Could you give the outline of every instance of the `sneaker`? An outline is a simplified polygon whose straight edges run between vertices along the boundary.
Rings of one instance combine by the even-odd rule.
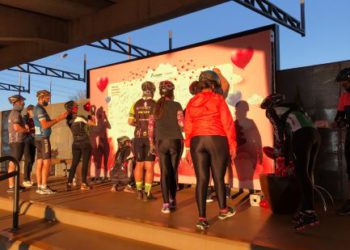
[[[296,211],[298,212],[295,212],[292,218],[292,223],[297,224],[299,221],[302,215],[302,212],[300,211]]]
[[[137,190],[137,198],[138,200],[142,200],[144,195],[142,190]]]
[[[169,207],[171,211],[177,210],[176,209],[176,200],[170,200]]]
[[[152,194],[151,192],[150,194],[146,195],[148,194],[144,194],[143,199],[143,201],[147,202],[148,201],[156,200],[156,199]]]
[[[218,216],[218,217],[220,220],[224,220],[231,217],[235,215],[236,211],[235,209],[236,208],[228,207],[225,209],[220,211],[220,212]]]
[[[23,181],[22,184],[24,187],[32,187],[33,186],[31,182],[32,181]]]
[[[319,220],[315,212],[311,213],[305,212],[301,212],[301,214],[299,220],[295,226],[294,227],[295,230],[300,231],[304,230],[307,226],[315,226],[320,224]]]
[[[163,204],[163,206],[161,210],[161,212],[165,214],[169,214],[171,211],[169,205],[169,203],[165,203],[167,204]]]
[[[105,178],[102,178],[101,182],[104,183],[109,182],[109,178],[107,177],[103,177]]]
[[[39,194],[43,194],[42,189],[43,188],[39,187],[36,189],[36,193]]]
[[[134,188],[130,185],[128,184],[124,189],[123,191],[126,192],[131,193],[135,193],[136,192]]]
[[[82,183],[80,189],[80,190],[87,191],[91,189],[91,187],[86,183]]]
[[[337,214],[341,216],[350,215],[350,200],[347,200],[341,208],[337,210]]]
[[[72,191],[73,185],[73,183],[67,183],[66,188],[66,190],[67,192]]]
[[[15,188],[13,187],[9,188],[7,190],[8,193],[14,193],[15,192]],[[19,188],[19,192],[21,192],[25,191],[25,188],[21,186]]]
[[[213,192],[209,192],[208,190],[206,201],[206,203],[210,203],[214,201],[213,196]]]
[[[203,231],[209,228],[209,224],[207,220],[205,219],[199,219],[199,220],[196,225],[197,228]]]
[[[111,192],[116,192],[117,190],[117,189],[116,185],[113,185],[111,189]]]
[[[57,193],[56,192],[56,191],[51,189],[49,186],[45,186],[47,187],[42,187],[41,190],[41,194],[47,194],[48,195]]]

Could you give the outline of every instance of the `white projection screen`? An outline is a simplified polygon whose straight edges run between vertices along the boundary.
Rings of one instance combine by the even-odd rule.
[[[259,178],[260,173],[274,172],[273,162],[262,154],[262,146],[273,146],[273,138],[272,127],[265,116],[265,112],[259,106],[264,97],[272,92],[274,81],[276,58],[275,48],[277,43],[276,26],[268,26],[192,45],[145,58],[128,61],[92,69],[88,71],[89,83],[90,104],[95,106],[98,120],[98,125],[92,134],[93,148],[93,154],[91,164],[91,176],[104,175],[104,167],[111,168],[117,148],[116,138],[125,135],[133,137],[134,128],[127,123],[130,107],[142,96],[141,85],[144,81],[153,81],[157,87],[155,101],[159,99],[158,86],[161,80],[171,80],[175,85],[175,98],[184,109],[192,96],[189,92],[189,85],[198,78],[201,71],[217,67],[230,84],[229,94],[226,100],[236,124],[237,140],[237,156],[230,172],[232,183],[236,187],[260,189]],[[195,183],[194,169],[183,156],[178,171],[178,178],[180,183]],[[157,160],[155,166],[155,180],[159,179],[160,172]],[[241,102],[236,111],[235,106],[237,102]]]

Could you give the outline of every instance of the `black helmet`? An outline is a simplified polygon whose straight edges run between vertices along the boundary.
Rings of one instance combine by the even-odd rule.
[[[13,104],[18,101],[23,100],[24,102],[25,98],[23,96],[19,95],[12,95],[14,96],[10,96],[8,99],[11,105],[12,104]]]
[[[336,78],[336,82],[349,81],[350,81],[350,68],[346,68],[342,69],[337,75]]]
[[[51,93],[49,91],[45,90],[40,90],[38,91],[37,92],[36,97],[39,98],[45,96],[51,96]]]
[[[123,146],[124,146],[126,142],[130,142],[132,140],[127,136],[122,136],[118,138],[117,139],[118,145]]]
[[[271,94],[265,98],[262,102],[260,106],[263,109],[267,109],[275,107],[282,103],[285,99],[285,96],[281,94],[277,93],[273,94]]]
[[[221,87],[221,83],[219,75],[214,71],[210,70],[205,70],[207,71],[203,71],[200,73],[199,80],[200,81],[210,82],[214,87],[214,88]]]
[[[195,95],[200,92],[200,90],[198,86],[199,81],[198,83],[198,81],[194,81],[190,84],[189,88],[189,92],[193,95]]]
[[[175,88],[174,84],[170,81],[168,80],[164,80],[166,81],[161,81],[159,87],[159,91],[161,96],[162,95],[170,91],[173,91]]]
[[[69,101],[65,103],[64,106],[65,109],[70,112],[74,109],[73,108],[78,106],[78,104],[74,101]]]

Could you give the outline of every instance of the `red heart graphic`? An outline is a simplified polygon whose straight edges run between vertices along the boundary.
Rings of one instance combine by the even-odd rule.
[[[83,107],[85,111],[90,112],[91,108],[91,106],[90,102],[88,102],[84,104]]]
[[[249,47],[245,49],[238,49],[236,53],[231,55],[231,60],[233,64],[242,69],[244,69],[248,64],[253,56],[254,52],[254,49],[250,47]]]
[[[103,77],[99,78],[99,79],[97,83],[97,86],[100,91],[103,92],[107,86],[109,82],[108,77]]]

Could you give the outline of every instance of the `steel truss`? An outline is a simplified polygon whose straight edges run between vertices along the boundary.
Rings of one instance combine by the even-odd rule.
[[[305,13],[304,0],[300,0],[300,15],[301,13],[300,21],[290,15],[286,12],[281,9],[267,0],[231,0],[238,3],[276,22],[304,36],[305,36]]]
[[[31,63],[28,63],[21,65],[9,68],[7,70],[21,72],[31,74],[54,77],[64,79],[70,80],[81,81],[85,82],[85,61],[84,63],[84,74],[82,77],[79,73],[71,72],[67,71],[53,68],[35,64]]]
[[[129,55],[134,57],[139,58],[145,57],[150,55],[157,54],[154,52],[128,43],[112,38],[107,38],[87,45],[93,47],[110,51],[126,55]]]
[[[26,89],[23,85],[12,84],[0,82],[0,92],[1,90],[17,92],[20,94],[21,93],[30,93],[30,85],[31,81],[30,79],[30,75],[28,75],[28,84]]]

